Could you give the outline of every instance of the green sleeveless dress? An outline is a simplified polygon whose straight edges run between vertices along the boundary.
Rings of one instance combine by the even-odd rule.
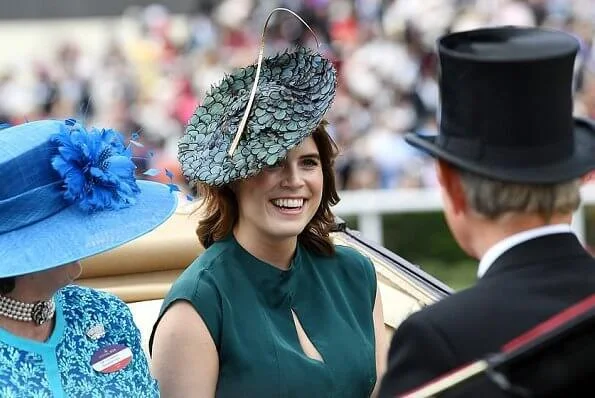
[[[246,251],[231,234],[226,239],[216,242],[185,270],[172,287],[164,301],[149,343],[151,348],[155,328],[167,308],[177,300],[185,300],[191,303],[204,321],[215,343],[219,356],[219,374],[216,397],[256,397],[260,398],[287,397],[325,397],[356,398],[369,397],[376,381],[374,327],[372,314],[376,292],[376,274],[371,261],[352,248],[336,245],[336,254],[331,257],[317,256],[299,245],[290,270],[283,271],[259,260]],[[322,357],[323,362],[306,356],[300,344],[291,311],[293,309],[308,337]]]

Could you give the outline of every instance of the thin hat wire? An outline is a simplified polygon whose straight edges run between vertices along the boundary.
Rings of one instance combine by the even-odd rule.
[[[273,14],[278,11],[286,11],[294,16],[307,27],[313,35],[316,41],[317,47],[318,49],[320,47],[320,43],[316,35],[310,26],[296,13],[286,8],[279,7],[272,10],[265,22],[261,36],[260,47],[256,72],[248,103],[239,126],[229,150],[227,154],[231,157],[235,151],[246,125],[249,114],[255,97],[257,85],[259,79],[264,51],[266,29]]]

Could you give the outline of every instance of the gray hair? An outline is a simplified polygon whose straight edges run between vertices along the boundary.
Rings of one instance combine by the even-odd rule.
[[[548,221],[554,214],[568,214],[577,209],[580,204],[580,179],[574,179],[558,183],[546,184],[534,184],[503,182],[484,177],[471,172],[459,170],[462,185],[468,204],[477,212],[490,219],[495,219],[507,212],[531,213],[540,214]]]

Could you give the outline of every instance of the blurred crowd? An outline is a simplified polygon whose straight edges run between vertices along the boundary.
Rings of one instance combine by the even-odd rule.
[[[201,6],[191,15],[173,15],[165,6],[158,4],[128,12],[122,17],[135,20],[137,35],[121,41],[106,33],[105,51],[96,58],[86,54],[84,45],[75,41],[63,43],[52,61],[31,61],[32,84],[23,86],[17,76],[22,71],[0,70],[0,121],[14,123],[48,117],[76,117],[94,125],[114,127],[129,134],[139,133],[142,145],[135,148],[141,168],[166,168],[174,174],[177,183],[183,185],[176,159],[177,141],[194,110],[211,86],[236,67],[256,61],[264,21],[273,7],[286,7],[298,13],[314,29],[315,37],[296,19],[287,13],[278,13],[272,18],[265,37],[267,54],[299,44],[313,48],[320,41],[320,51],[333,60],[340,76],[337,97],[328,116],[331,132],[342,151],[336,166],[340,189],[385,189],[432,186],[436,183],[432,164],[422,153],[409,147],[402,138],[404,133],[414,131],[430,134],[436,130],[439,102],[436,78],[437,64],[434,52],[436,38],[447,32],[497,25],[549,26],[570,32],[580,40],[582,47],[576,66],[575,93],[575,114],[595,118],[595,55],[592,50],[595,33],[595,8],[590,0],[248,0],[200,1]]]

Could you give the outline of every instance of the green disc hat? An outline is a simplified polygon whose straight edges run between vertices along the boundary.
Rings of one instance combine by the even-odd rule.
[[[336,88],[336,72],[331,62],[316,52],[302,47],[262,59],[262,47],[257,65],[244,67],[227,76],[207,93],[202,105],[198,107],[189,121],[178,146],[178,156],[184,176],[191,182],[201,182],[214,186],[221,186],[237,180],[253,176],[268,165],[273,165],[285,157],[290,150],[298,145],[315,130],[332,103]]]

